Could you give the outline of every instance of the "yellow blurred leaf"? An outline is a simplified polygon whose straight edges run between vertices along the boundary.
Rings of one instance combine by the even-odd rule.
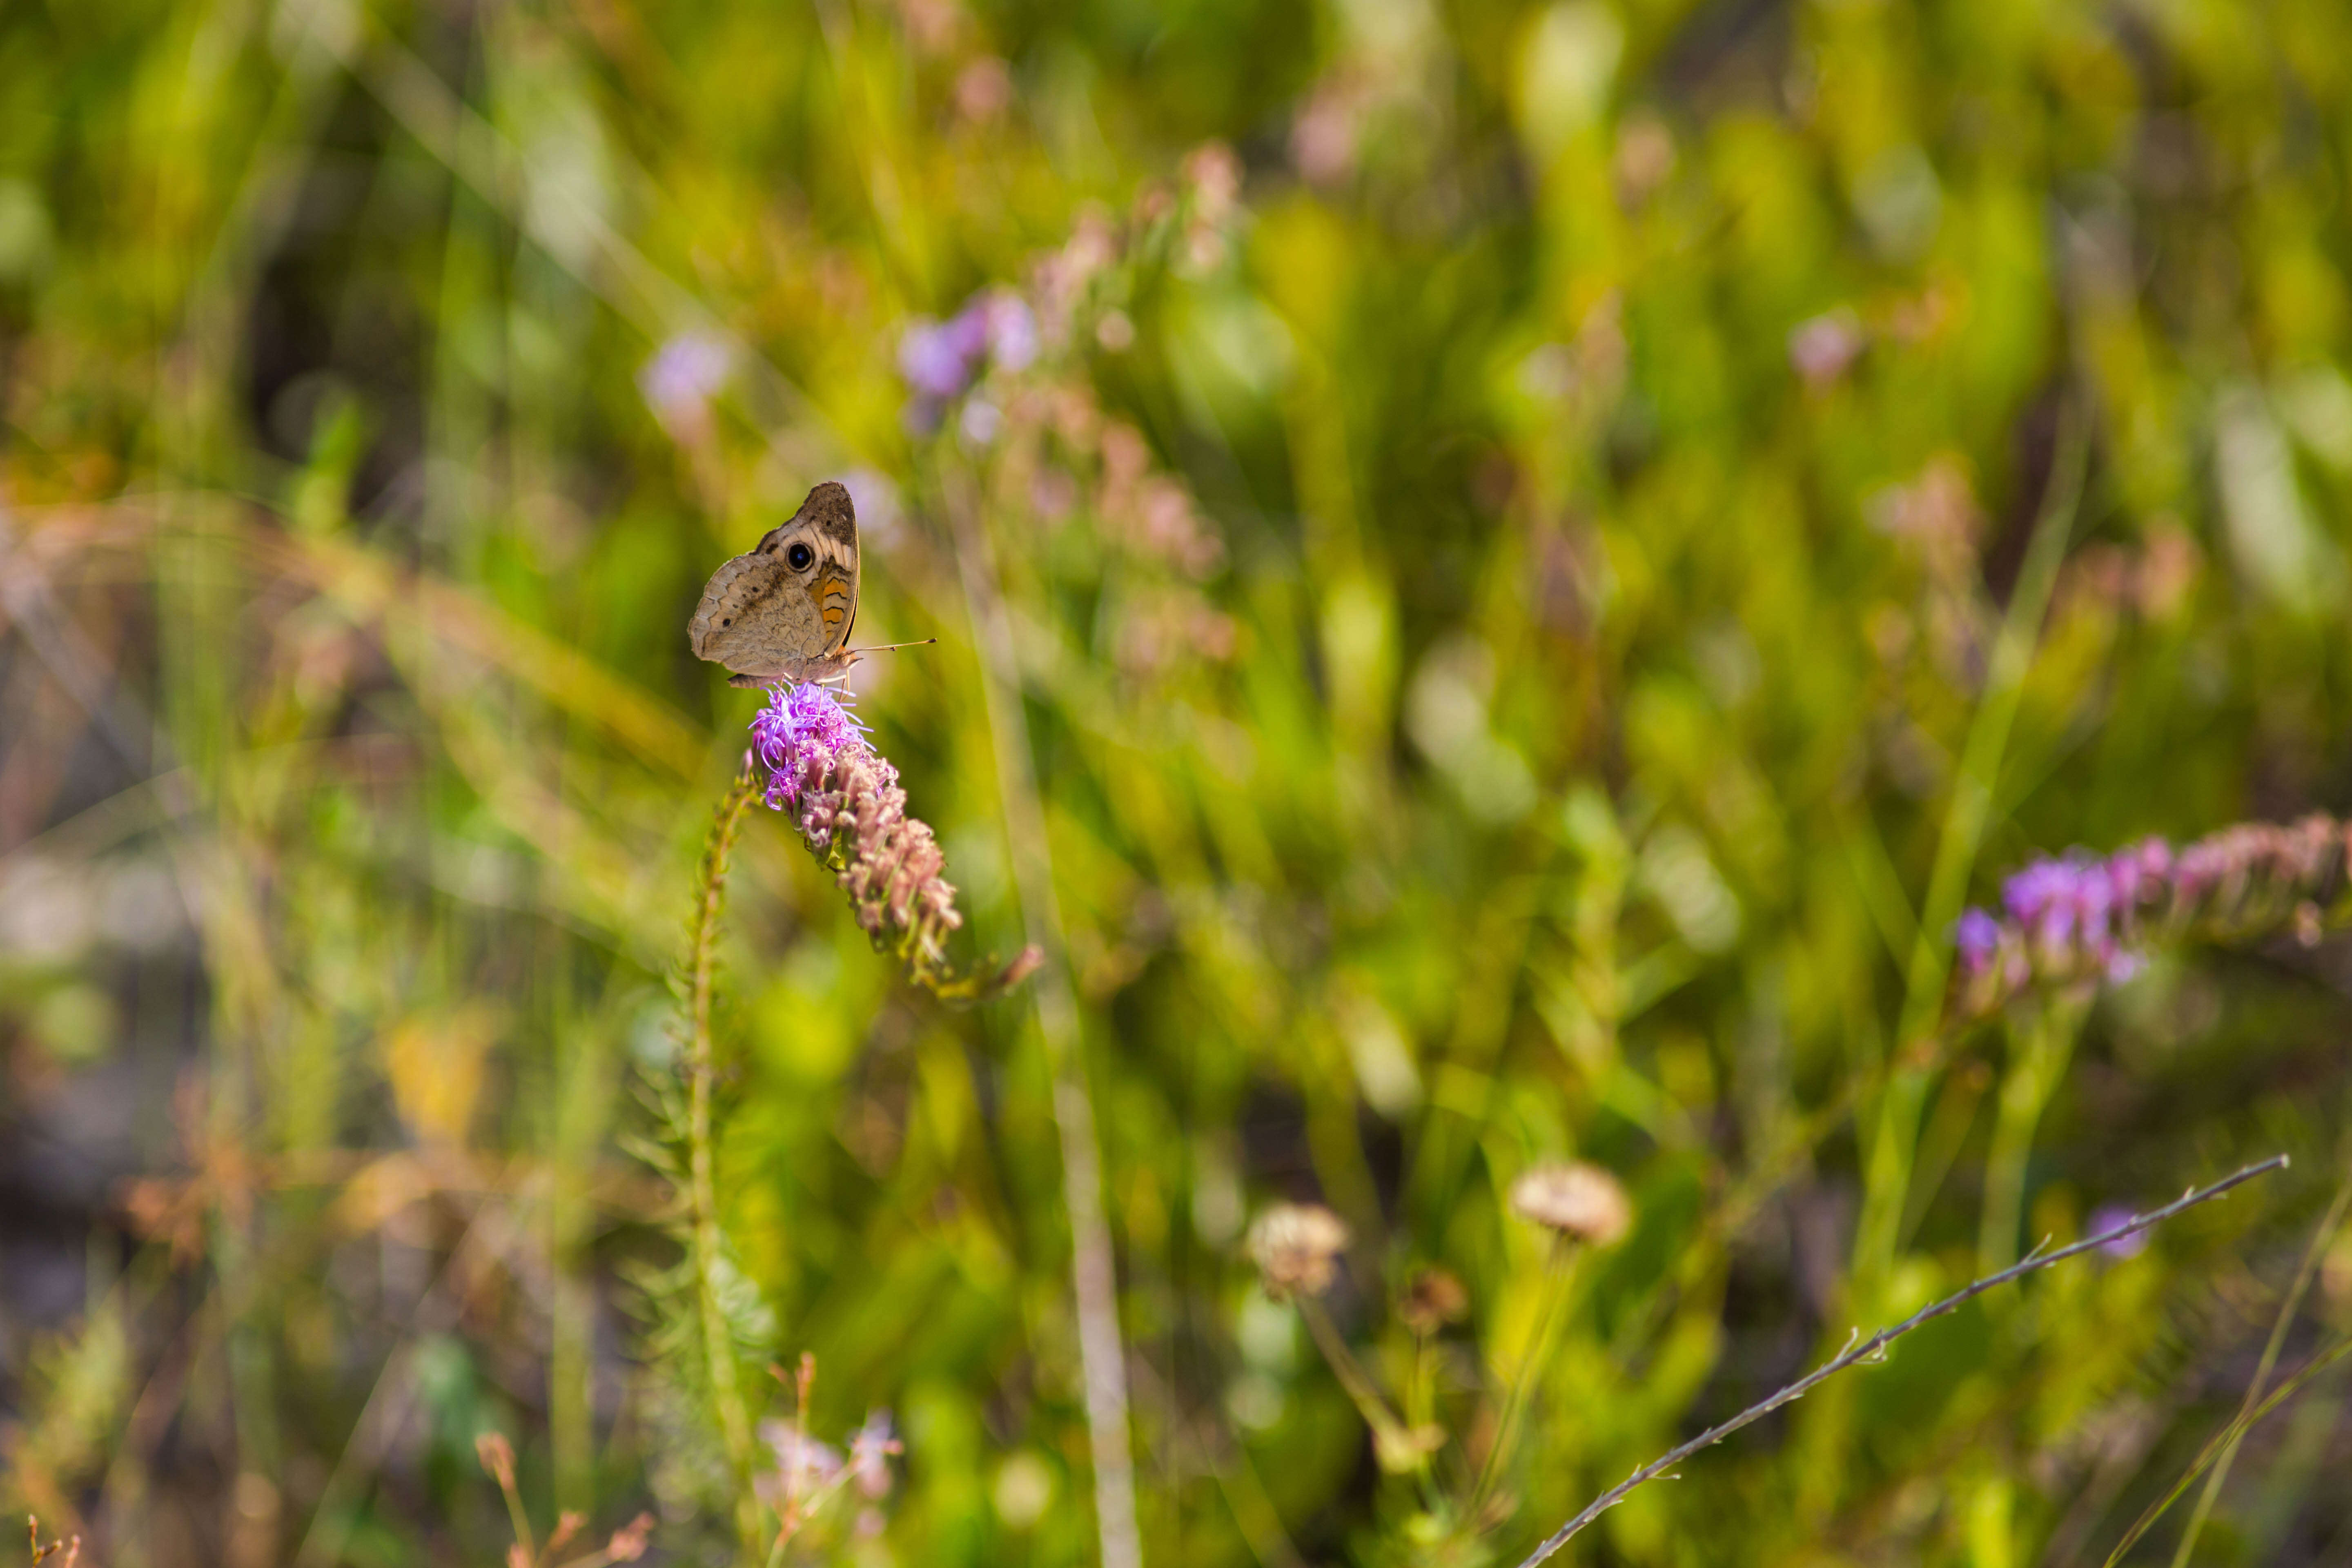
[[[471,1003],[442,1012],[413,1017],[396,1026],[383,1041],[383,1065],[399,1115],[421,1142],[462,1145],[478,1106],[488,1051],[498,1037],[500,1021],[495,1008]]]

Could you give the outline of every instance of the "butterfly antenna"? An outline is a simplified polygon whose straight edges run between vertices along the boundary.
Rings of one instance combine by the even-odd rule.
[[[915,641],[887,645],[879,645],[845,650],[849,653],[860,655],[872,652],[889,651],[934,645],[938,640],[935,637]]]

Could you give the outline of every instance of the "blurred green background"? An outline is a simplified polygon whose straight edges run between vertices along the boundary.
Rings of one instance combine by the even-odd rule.
[[[2155,1236],[1985,1300],[1612,1510],[1568,1560],[1630,1563],[2095,1563],[2233,1412],[2277,1323],[2286,1366],[2352,1326],[2352,1243],[2313,1232],[2346,1170],[2347,951],[2336,942],[2165,954],[2127,984],[1959,1031],[1938,1023],[1949,922],[2033,853],[2349,806],[2352,27],[2332,0],[1617,0],[1032,5],[886,0],[10,0],[0,13],[0,1501],[113,1564],[496,1563],[511,1537],[474,1437],[507,1433],[532,1518],[581,1510],[592,1542],[650,1508],[655,1561],[728,1561],[729,1513],[643,1277],[677,1257],[667,1185],[635,1152],[677,1059],[672,993],[701,842],[756,705],[684,646],[701,582],[828,477],[852,484],[865,532],[865,638],[940,637],[858,669],[859,710],[945,846],[977,953],[1066,948],[1117,1266],[1147,1563],[1507,1562],[1631,1468],[2021,1247],[2283,1150],[2295,1167]],[[757,1413],[792,1408],[761,1366],[814,1353],[810,1433],[834,1445],[885,1408],[905,1446],[887,1497],[850,1502],[784,1556],[865,1563],[1091,1563],[1097,1551],[1048,1057],[1030,994],[958,1012],[906,985],[781,818],[755,811],[737,853],[721,971],[718,1179]],[[2190,1552],[2198,1563],[2339,1563],[2352,1547],[2352,1445],[2332,1372],[2253,1432]],[[1422,1473],[1391,1473],[1293,1308],[1265,1299],[1240,1238],[1277,1199],[1327,1202],[1353,1230],[1330,1319],[1384,1390],[1412,1390],[1446,1444]],[[1559,1279],[1501,1194],[1535,1161],[1574,1156],[1617,1173],[1635,1229]],[[1000,329],[940,394],[909,385],[929,328],[977,300]],[[1429,1266],[1463,1284],[1463,1320],[1416,1337],[1397,1298]],[[1462,1503],[1515,1381],[1528,1410],[1482,1509]],[[2012,610],[2030,658],[2004,679],[1995,641]],[[2173,1561],[2184,1501],[2134,1561]]]

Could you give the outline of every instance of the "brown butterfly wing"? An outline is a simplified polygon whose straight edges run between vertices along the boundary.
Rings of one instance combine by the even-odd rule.
[[[757,551],[725,562],[712,576],[689,626],[689,643],[697,656],[758,681],[794,676],[797,668],[824,651],[824,632],[814,605],[778,554]]]
[[[698,657],[725,665],[740,686],[823,679],[845,669],[850,661],[841,657],[856,616],[859,582],[855,512],[845,488],[830,480],[813,490],[793,520],[764,535],[752,552],[728,561],[713,574],[689,626],[689,643]],[[789,560],[795,542],[809,545],[808,566],[795,572]]]

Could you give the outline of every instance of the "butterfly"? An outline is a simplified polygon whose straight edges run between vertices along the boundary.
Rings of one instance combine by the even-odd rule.
[[[744,688],[840,680],[862,655],[886,647],[852,648],[847,646],[859,605],[859,544],[854,505],[845,486],[827,480],[814,488],[792,519],[763,535],[752,551],[727,561],[711,575],[688,629],[691,650],[701,659],[719,663],[731,672],[730,685]]]

